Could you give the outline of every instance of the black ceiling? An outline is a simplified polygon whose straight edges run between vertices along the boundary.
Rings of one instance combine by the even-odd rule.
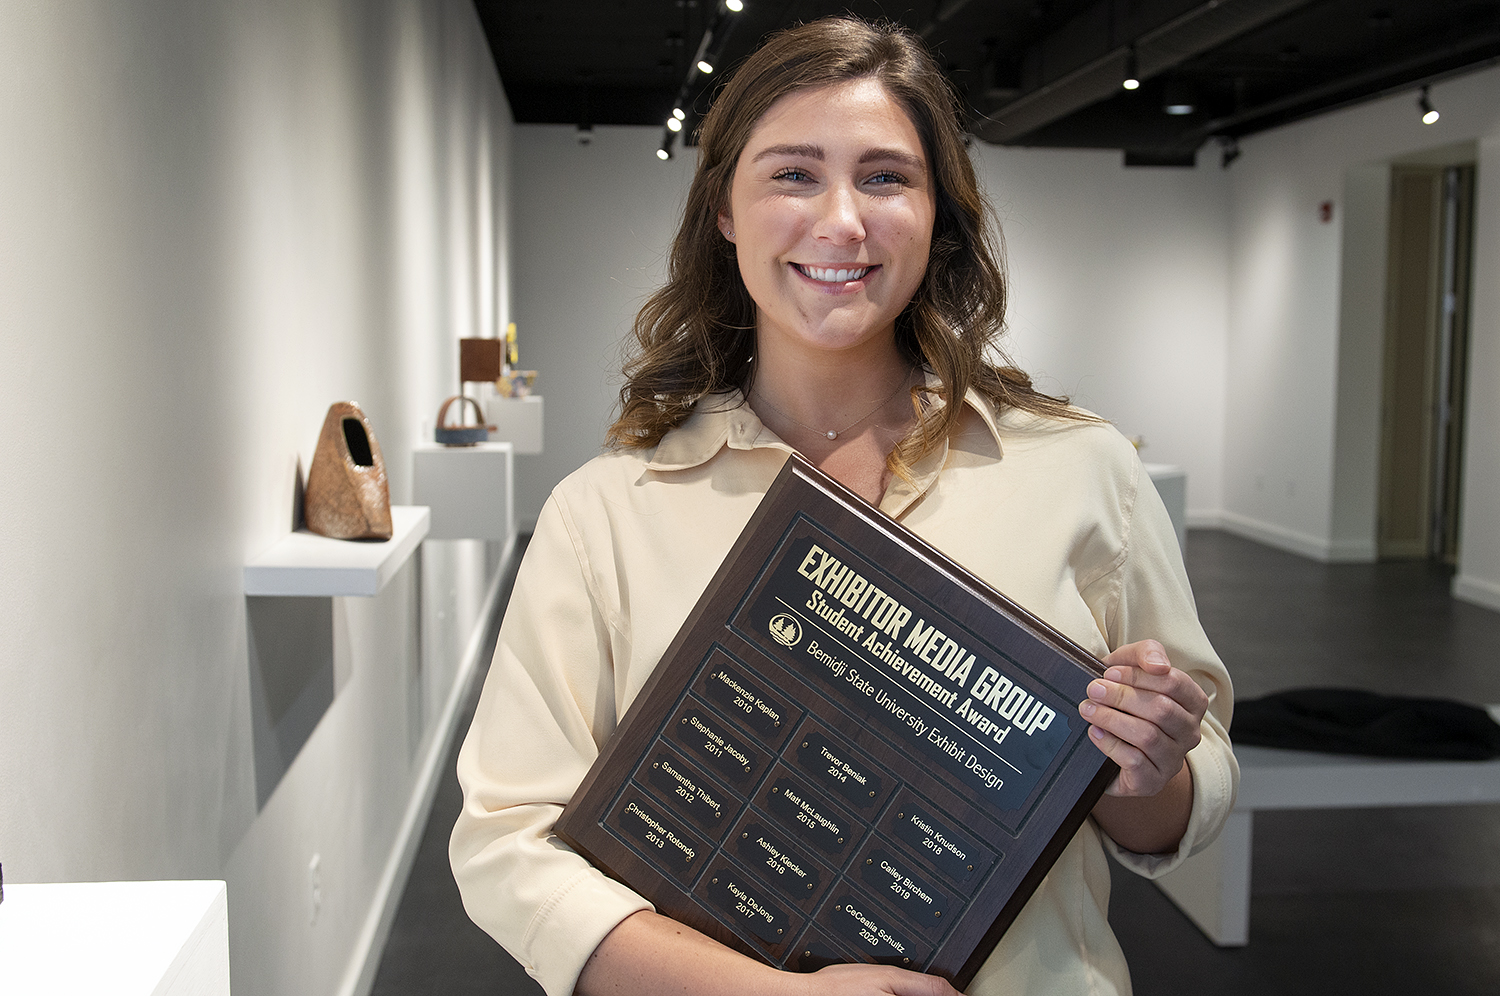
[[[688,114],[686,136],[707,104],[710,86],[772,30],[842,11],[900,21],[925,36],[969,107],[969,130],[996,144],[1124,149],[1129,163],[1191,164],[1193,152],[1208,139],[1230,140],[1325,110],[1435,81],[1500,59],[1500,0],[892,0],[880,2],[801,0],[745,0],[743,13],[731,13],[717,0],[474,0],[518,123],[663,125],[679,98]],[[709,28],[716,72],[709,78],[690,69]],[[1132,92],[1120,86],[1133,49],[1142,85]],[[1165,114],[1167,98],[1194,107],[1189,114]]]

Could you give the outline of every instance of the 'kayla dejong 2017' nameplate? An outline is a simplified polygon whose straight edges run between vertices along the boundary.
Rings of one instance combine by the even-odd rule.
[[[777,967],[806,972],[841,960],[880,962],[940,974],[965,987],[1078,828],[1117,769],[1089,742],[1075,707],[1103,667],[1097,660],[798,457],[790,459],[556,826],[557,833],[593,863],[651,900],[658,910]]]

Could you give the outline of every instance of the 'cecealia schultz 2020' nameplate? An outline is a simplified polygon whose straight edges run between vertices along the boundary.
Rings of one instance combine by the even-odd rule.
[[[593,863],[652,901],[659,911],[778,967],[807,972],[834,962],[879,962],[939,974],[964,988],[1078,828],[1117,770],[1089,741],[1075,708],[1103,664],[806,462],[790,459],[557,824],[556,833]]]

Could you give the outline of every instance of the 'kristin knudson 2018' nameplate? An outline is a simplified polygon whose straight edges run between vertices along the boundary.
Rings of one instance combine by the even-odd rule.
[[[941,975],[964,988],[1078,828],[1117,770],[1089,741],[1075,708],[1101,663],[798,457],[790,459],[556,826],[557,833],[593,863],[651,900],[659,911],[778,967],[807,972],[837,961],[882,962]]]

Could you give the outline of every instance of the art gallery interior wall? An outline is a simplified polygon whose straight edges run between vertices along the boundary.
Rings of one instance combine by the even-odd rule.
[[[501,554],[497,543],[433,542],[375,598],[247,599],[241,566],[290,530],[298,465],[306,469],[329,403],[357,399],[374,424],[397,504],[411,500],[411,450],[456,382],[457,337],[492,334],[508,311],[510,113],[472,5],[465,0],[16,1],[0,5],[0,456],[0,858],[8,882],[186,878],[227,879],[233,990],[241,995],[356,992],[376,963],[384,901],[425,821],[424,802],[461,665],[472,657]],[[271,624],[270,639],[309,653],[305,672],[250,649],[254,619]]]
[[[1046,388],[1070,395],[1146,441],[1143,458],[1187,468],[1189,522],[1226,528],[1320,560],[1368,560],[1374,557],[1388,171],[1391,160],[1477,141],[1479,162],[1466,471],[1457,595],[1500,609],[1500,456],[1492,444],[1500,423],[1500,291],[1487,275],[1500,268],[1500,190],[1494,157],[1500,149],[1500,70],[1488,69],[1440,83],[1431,90],[1443,118],[1423,126],[1408,92],[1247,138],[1230,169],[1219,169],[1217,146],[1205,146],[1196,169],[1124,168],[1117,152],[976,146],[979,170],[1005,230],[1012,283],[1010,351]],[[525,125],[514,130],[513,218],[518,246],[516,309],[528,365],[539,368],[548,402],[548,451],[518,468],[517,515],[533,519],[555,482],[598,451],[619,383],[619,345],[638,306],[664,273],[664,253],[691,176],[691,150],[664,164],[653,157],[661,134],[655,129],[595,128],[593,142],[582,146],[570,127]],[[1330,223],[1320,220],[1324,200],[1334,205]]]
[[[1423,125],[1409,91],[1247,138],[1231,170],[1230,326],[1226,402],[1224,523],[1248,535],[1314,557],[1336,560],[1373,560],[1378,467],[1387,198],[1385,177],[1391,162],[1430,150],[1477,147],[1479,186],[1475,218],[1474,288],[1459,565],[1455,594],[1500,610],[1500,454],[1494,444],[1500,421],[1500,307],[1496,276],[1500,264],[1500,70],[1491,68],[1436,84],[1430,93],[1442,116],[1434,125]],[[1335,204],[1334,220],[1324,225],[1317,210],[1324,200]]]

